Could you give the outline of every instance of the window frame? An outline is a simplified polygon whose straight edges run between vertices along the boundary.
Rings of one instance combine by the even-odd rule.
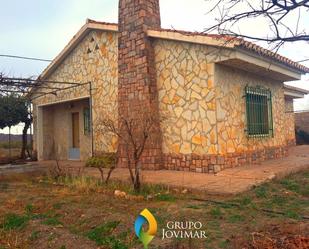
[[[90,135],[91,131],[91,120],[90,107],[86,107],[83,109],[83,113],[84,127],[84,135]]]
[[[271,90],[258,86],[253,87],[247,85],[245,88],[245,94],[246,122],[246,127],[245,131],[247,135],[247,137],[252,138],[261,138],[274,137],[273,121],[272,102],[272,94]],[[252,122],[253,119],[257,120],[263,117],[268,120],[263,120]],[[265,106],[267,110],[267,113],[265,113]],[[252,115],[252,109],[254,113],[252,117]],[[262,97],[266,99],[262,99]],[[267,132],[263,131],[267,130]]]

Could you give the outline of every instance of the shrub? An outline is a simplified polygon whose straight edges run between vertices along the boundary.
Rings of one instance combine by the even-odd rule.
[[[86,162],[86,167],[90,167],[97,168],[100,172],[102,182],[108,183],[108,181],[112,172],[115,168],[116,164],[116,155],[113,153],[108,153],[100,156],[96,156],[89,158]],[[108,173],[106,179],[104,177],[104,169],[108,169]]]

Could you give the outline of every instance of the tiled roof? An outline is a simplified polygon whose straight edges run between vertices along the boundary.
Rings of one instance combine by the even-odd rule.
[[[288,85],[284,84],[284,89],[293,91],[298,93],[302,94],[306,95],[304,94],[309,94],[309,90],[304,89]]]
[[[118,24],[116,23],[105,22],[97,21],[93,20],[88,18],[86,21],[86,23],[92,23],[97,24],[108,25],[117,26],[118,28]]]
[[[229,35],[207,34],[203,32],[193,32],[180,30],[170,29],[165,29],[161,28],[156,31],[162,31],[178,33],[183,35],[192,36],[204,36],[212,38],[219,40],[223,39],[224,43],[233,43],[234,47],[250,51],[264,57],[267,57],[281,63],[298,70],[304,73],[309,73],[309,68],[279,54],[271,51],[253,43],[245,40],[241,38],[234,37]],[[87,23],[101,24],[104,25],[118,26],[118,23],[113,23],[103,22],[87,19]]]

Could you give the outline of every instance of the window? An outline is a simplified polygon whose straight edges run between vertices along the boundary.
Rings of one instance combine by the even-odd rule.
[[[91,129],[91,123],[90,112],[90,108],[84,108],[84,134],[87,135],[90,133]]]
[[[249,137],[264,137],[273,135],[273,127],[272,106],[272,98],[270,89],[266,89],[259,87],[251,87],[247,86],[245,90],[246,103],[247,129],[247,133]]]

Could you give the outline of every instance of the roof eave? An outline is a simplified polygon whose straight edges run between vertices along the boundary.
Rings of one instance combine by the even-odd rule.
[[[113,32],[118,32],[118,26],[114,24],[101,23],[97,23],[90,21],[92,20],[87,19],[87,21],[77,33],[73,37],[70,41],[60,53],[61,54],[57,55],[44,71],[42,73],[39,77],[42,79],[46,79],[50,74],[54,72],[54,70],[58,67],[71,51],[75,49],[78,44],[86,37],[91,30],[97,30]]]

